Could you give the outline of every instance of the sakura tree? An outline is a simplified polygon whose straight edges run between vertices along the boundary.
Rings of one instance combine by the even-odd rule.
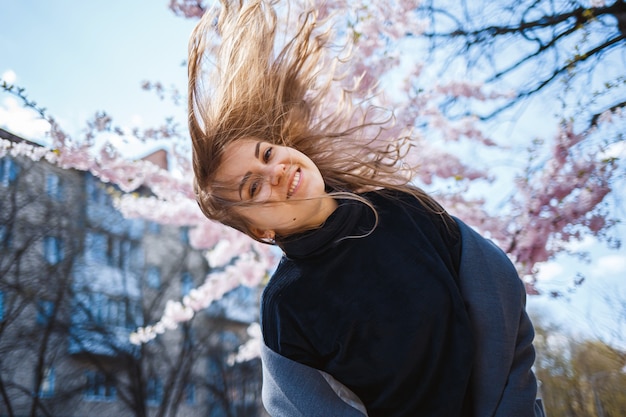
[[[452,214],[463,219],[497,242],[511,256],[531,293],[539,264],[568,249],[568,243],[590,235],[607,240],[611,246],[620,244],[611,231],[618,220],[610,215],[607,200],[625,173],[619,147],[623,144],[624,116],[621,107],[609,107],[587,124],[578,123],[575,118],[552,121],[548,138],[540,130],[509,144],[506,133],[498,129],[501,119],[486,121],[476,116],[480,110],[504,106],[521,93],[504,84],[479,82],[466,79],[462,68],[451,66],[446,77],[432,71],[423,34],[431,30],[430,22],[422,17],[415,1],[390,0],[359,3],[336,0],[312,2],[320,18],[328,18],[333,27],[337,46],[349,44],[352,48],[338,48],[337,55],[351,51],[351,58],[340,67],[344,75],[338,82],[356,88],[355,105],[371,103],[393,110],[395,124],[386,133],[391,136],[409,128],[415,137],[409,158],[421,167],[414,182],[434,194]],[[224,266],[182,300],[171,300],[160,321],[138,331],[133,337],[133,342],[144,342],[177,325],[239,285],[258,286],[277,261],[276,251],[203,217],[194,200],[188,154],[180,144],[187,140],[185,130],[167,121],[161,126],[143,131],[132,131],[115,125],[110,114],[95,114],[80,137],[69,135],[49,115],[30,100],[20,88],[4,82],[2,90],[15,96],[49,122],[51,145],[47,148],[5,141],[0,142],[0,154],[26,155],[36,160],[44,158],[62,167],[88,171],[105,181],[116,184],[125,193],[118,196],[117,205],[126,216],[143,218],[162,223],[191,226],[191,244],[206,251],[211,267]],[[172,153],[178,162],[175,171],[165,171],[148,162],[126,160],[110,141],[94,153],[95,143],[112,135],[131,135],[144,141],[166,138],[172,141]],[[171,0],[170,9],[183,18],[197,19],[209,9],[209,3],[201,0]],[[158,83],[146,82],[143,87],[155,91],[157,95],[179,101],[181,94]],[[307,4],[293,3],[288,15],[281,15],[286,31],[293,30],[294,19]],[[450,114],[450,105],[463,106],[471,111]],[[506,175],[493,163],[506,160]],[[149,197],[136,192],[142,186],[152,191]],[[602,141],[608,132],[616,140]],[[512,117],[504,111],[501,117]]]

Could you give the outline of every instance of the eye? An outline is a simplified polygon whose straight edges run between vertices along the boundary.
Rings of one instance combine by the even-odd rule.
[[[260,181],[256,180],[254,181],[252,181],[250,185],[249,192],[250,198],[254,198],[255,195],[258,191],[260,187]]]
[[[263,160],[266,164],[268,162],[271,157],[271,156],[273,149],[272,147],[269,147],[264,151],[263,156]]]

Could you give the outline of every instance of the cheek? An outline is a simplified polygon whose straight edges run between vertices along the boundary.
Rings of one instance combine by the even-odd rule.
[[[321,174],[317,173],[311,183],[311,187],[318,193],[322,193],[323,194],[325,190],[325,184]]]
[[[257,222],[261,222],[265,223],[270,220],[276,215],[274,211],[270,209],[261,207],[257,207],[255,208],[251,208],[249,217]]]

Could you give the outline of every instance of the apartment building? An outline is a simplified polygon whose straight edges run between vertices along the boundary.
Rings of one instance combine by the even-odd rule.
[[[203,254],[189,245],[187,228],[164,225],[139,219],[126,219],[113,207],[113,198],[120,190],[86,172],[62,169],[47,162],[6,155],[0,159],[0,416],[56,416],[60,417],[97,416],[261,416],[265,414],[260,403],[260,361],[231,365],[227,359],[246,338],[246,329],[250,321],[258,320],[258,290],[241,288],[232,292],[223,303],[197,315],[193,320],[143,346],[130,345],[129,335],[137,326],[158,321],[167,300],[178,299],[204,279],[210,268]],[[0,128],[0,138],[17,143],[24,140]],[[149,160],[164,161],[162,150],[160,155],[150,155]]]

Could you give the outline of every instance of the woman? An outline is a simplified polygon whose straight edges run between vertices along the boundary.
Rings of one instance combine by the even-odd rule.
[[[352,108],[350,88],[333,97],[338,83],[330,69],[328,32],[321,32],[314,11],[303,15],[296,34],[277,50],[278,18],[271,2],[255,0],[247,2],[223,1],[218,18],[207,12],[191,36],[189,59],[189,117],[197,198],[204,215],[238,230],[259,241],[278,245],[286,253],[263,294],[261,316],[264,341],[264,404],[273,416],[330,416],[349,415],[392,416],[534,416],[535,379],[530,368],[533,362],[532,329],[524,310],[523,286],[505,255],[444,211],[434,199],[411,185],[403,162],[408,136],[385,142],[385,120],[376,120],[374,108]],[[205,83],[203,67],[215,22],[219,40],[210,79]]]

